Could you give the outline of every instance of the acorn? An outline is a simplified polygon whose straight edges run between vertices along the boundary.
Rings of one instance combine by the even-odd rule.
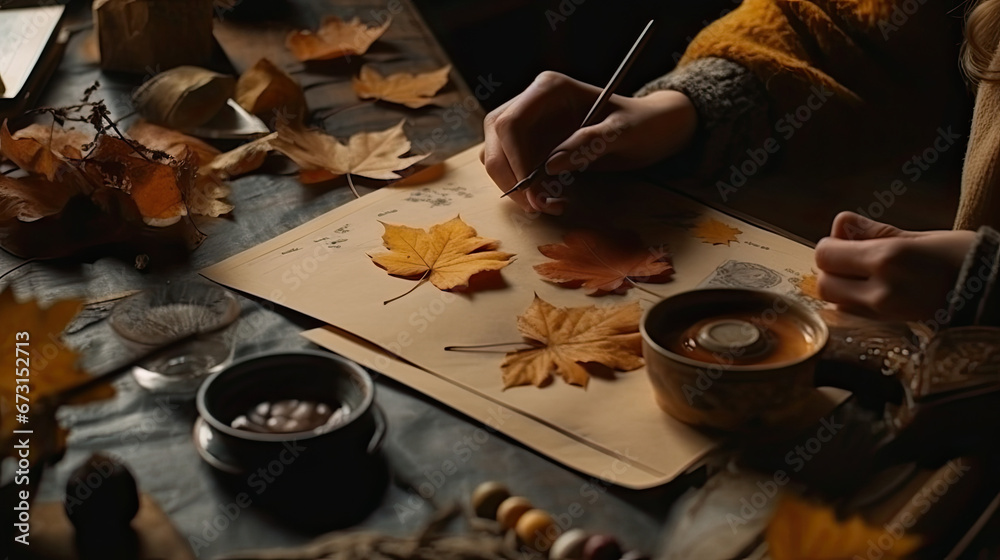
[[[500,504],[505,500],[510,497],[510,493],[506,486],[496,481],[487,481],[478,485],[473,492],[471,498],[471,504],[476,516],[482,518],[495,520],[497,517],[497,510]]]
[[[520,516],[516,524],[515,531],[520,541],[541,552],[548,551],[556,538],[560,530],[548,513],[540,509],[531,509]]]
[[[608,535],[595,535],[590,537],[584,545],[583,554],[583,560],[619,560],[624,555],[621,547],[617,540],[612,536]]]
[[[520,517],[534,507],[528,499],[518,496],[513,496],[504,500],[497,509],[496,515],[496,519],[503,529],[514,529]]]
[[[567,531],[558,537],[553,544],[549,552],[549,558],[552,560],[580,560],[583,555],[583,548],[590,535],[583,530],[578,528],[574,528]]]

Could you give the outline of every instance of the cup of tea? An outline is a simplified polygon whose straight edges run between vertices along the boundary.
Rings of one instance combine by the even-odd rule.
[[[688,424],[730,431],[750,431],[779,424],[798,415],[815,390],[813,377],[816,365],[829,337],[828,327],[815,311],[794,299],[772,292],[744,289],[704,289],[686,292],[664,299],[645,313],[640,326],[644,355],[656,402],[668,414]]]

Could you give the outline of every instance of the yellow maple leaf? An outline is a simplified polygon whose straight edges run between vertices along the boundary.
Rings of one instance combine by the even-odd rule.
[[[344,175],[355,175],[380,180],[392,180],[401,178],[395,171],[404,169],[426,158],[429,154],[402,157],[412,147],[403,130],[405,121],[400,121],[396,126],[378,132],[360,132],[350,137],[347,144],[342,144],[335,138],[321,131],[297,126],[278,126],[277,136],[270,141],[270,146],[288,157],[300,167],[300,180],[304,183],[314,183],[332,179]]]
[[[868,558],[869,547],[876,546],[881,560],[898,560],[906,557],[919,548],[921,539],[912,535],[893,535],[887,530],[870,526],[858,515],[844,521],[837,520],[831,508],[808,502],[800,498],[788,495],[781,498],[766,530],[766,538],[772,560],[850,560],[857,557]]]
[[[429,231],[401,225],[383,224],[385,231],[382,239],[389,252],[371,257],[374,263],[394,276],[431,281],[433,285],[442,290],[468,287],[469,281],[473,275],[483,272],[502,269],[508,265],[514,255],[496,250],[499,245],[498,241],[477,236],[476,230],[464,222],[459,216],[446,222],[432,226]]]
[[[366,65],[361,68],[359,76],[352,79],[352,86],[357,95],[362,99],[373,99],[401,104],[414,109],[435,103],[435,94],[447,84],[451,66],[447,65],[437,70],[423,73],[397,73],[384,77],[370,66]]]
[[[0,377],[0,424],[3,428],[0,438],[4,451],[9,450],[14,428],[34,429],[36,437],[61,439],[61,433],[42,433],[42,427],[53,425],[54,406],[61,403],[52,401],[59,394],[93,378],[76,366],[77,354],[60,343],[60,334],[80,309],[79,301],[61,301],[43,309],[35,302],[17,303],[11,290],[0,293],[0,315],[4,320],[0,335],[0,361],[14,370]],[[111,385],[103,384],[65,401],[76,404],[109,397],[115,393]],[[18,421],[21,414],[25,416],[27,423]],[[32,461],[41,458],[33,454]],[[26,378],[29,382],[18,382]]]
[[[530,384],[540,387],[548,384],[556,373],[568,383],[586,387],[590,376],[581,364],[594,363],[619,371],[631,371],[643,365],[639,321],[642,313],[638,302],[613,306],[593,306],[570,308],[558,308],[544,301],[536,295],[531,305],[518,319],[518,330],[535,348],[507,353],[502,365],[504,388]]]
[[[692,231],[693,236],[699,238],[705,243],[716,245],[724,245],[728,246],[733,242],[738,242],[737,236],[743,233],[742,231],[716,219],[708,219],[697,224]]]
[[[387,30],[391,23],[391,18],[380,25],[370,26],[364,24],[356,17],[347,21],[335,16],[326,16],[317,31],[301,30],[291,32],[286,39],[286,46],[299,61],[328,60],[347,56],[364,54],[375,41]]]

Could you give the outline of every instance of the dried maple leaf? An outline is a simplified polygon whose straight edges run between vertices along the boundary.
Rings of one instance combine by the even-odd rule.
[[[291,32],[286,39],[286,46],[299,61],[328,60],[347,56],[364,54],[375,41],[387,30],[391,23],[391,18],[379,25],[369,27],[356,17],[347,22],[336,16],[326,16],[317,31],[301,30]]]
[[[302,88],[294,79],[266,58],[262,58],[256,64],[241,75],[236,84],[235,98],[237,103],[252,114],[266,116],[275,116],[287,122],[302,122],[308,109]]]
[[[166,153],[177,161],[198,168],[194,181],[183,180],[178,182],[185,205],[191,214],[213,217],[217,217],[228,213],[234,209],[232,205],[221,200],[230,194],[231,189],[222,182],[222,177],[216,174],[208,167],[220,154],[219,150],[197,138],[154,124],[141,120],[129,127],[128,133],[132,138],[148,148]]]
[[[299,127],[285,126],[278,128],[278,136],[270,142],[271,146],[294,161],[300,167],[300,181],[308,184],[332,179],[342,175],[355,175],[382,180],[391,180],[401,178],[395,171],[404,169],[426,158],[429,154],[401,157],[412,147],[403,130],[404,120],[385,131],[371,132],[361,132],[351,136],[346,145],[324,132]]]
[[[737,236],[743,232],[716,219],[708,219],[697,224],[692,230],[692,236],[702,239],[702,242],[717,245],[724,245],[728,246],[733,242],[738,242]]]
[[[447,166],[445,162],[440,162],[418,170],[395,183],[396,186],[412,186],[425,184],[437,180],[444,176],[447,171]]]
[[[15,370],[0,377],[0,425],[7,427],[16,426],[35,430],[35,436],[61,438],[59,434],[40,434],[40,428],[48,423],[41,417],[55,412],[46,408],[46,401],[53,398],[59,393],[88,381],[91,377],[76,367],[77,356],[74,352],[58,343],[61,333],[80,308],[80,302],[63,300],[43,309],[35,302],[17,303],[10,289],[0,293],[0,314],[4,319],[4,327],[0,331],[0,359]],[[104,383],[67,401],[69,403],[82,403],[110,397],[115,393],[110,385]],[[19,423],[17,406],[28,402],[27,424]],[[5,429],[0,437],[3,451],[12,450],[9,430]],[[42,454],[33,452],[30,458],[33,462],[41,458]],[[18,379],[31,379],[28,384],[18,383]],[[26,377],[18,374],[27,371]],[[27,385],[28,389],[17,389]]]
[[[866,557],[873,542],[878,544],[880,557],[884,560],[896,560],[907,557],[919,547],[920,539],[912,535],[891,535],[881,528],[871,527],[858,515],[842,522],[837,520],[831,508],[812,504],[796,497],[786,496],[779,502],[766,530],[766,537],[771,557],[775,560],[836,560]]]
[[[662,246],[652,247],[644,245],[638,235],[629,231],[602,232],[579,230],[564,235],[564,244],[550,244],[537,247],[540,252],[555,261],[537,265],[533,268],[545,279],[569,287],[583,287],[588,295],[597,296],[612,293],[624,293],[638,282],[663,283],[671,279],[674,271],[668,254]]]
[[[228,152],[223,153],[215,158],[209,163],[201,167],[200,171],[207,171],[222,179],[228,178],[248,173],[255,170],[261,166],[269,153],[272,149],[271,142],[278,137],[276,132],[244,144]]]
[[[133,146],[120,138],[104,135],[98,138],[96,146],[90,157],[84,160],[80,168],[94,184],[100,187],[119,190],[129,195],[147,225],[163,227],[176,223],[188,213],[182,194],[192,187],[185,183],[195,180],[193,168],[185,165],[174,166],[154,161],[137,154]]]
[[[401,104],[414,109],[435,103],[435,94],[447,84],[451,66],[447,65],[437,70],[418,74],[412,73],[397,73],[384,77],[371,67],[366,65],[361,68],[359,76],[352,79],[352,86],[357,95],[362,99],[373,99]]]
[[[15,219],[24,222],[30,222],[59,213],[73,196],[80,192],[74,185],[63,182],[54,182],[41,177],[32,177],[14,178],[4,175],[0,175],[0,224]]]
[[[401,225],[383,224],[385,231],[382,240],[389,252],[371,257],[374,263],[394,276],[430,281],[433,285],[442,290],[468,287],[470,278],[477,273],[501,269],[509,265],[514,254],[497,251],[498,241],[476,236],[476,230],[457,217],[446,222],[432,226],[429,231]]]
[[[67,158],[79,159],[82,155],[81,147],[89,142],[91,137],[79,131],[57,127],[34,124],[18,131],[12,135],[9,130],[6,119],[0,126],[0,153],[24,171],[45,176],[50,182],[69,170]]]
[[[639,321],[642,313],[638,302],[614,306],[593,306],[570,308],[558,308],[544,301],[536,295],[531,305],[517,320],[519,332],[535,347],[508,353],[501,366],[505,388],[531,384],[539,387],[549,384],[554,373],[570,384],[587,387],[589,374],[582,364],[596,363],[618,371],[631,371],[643,365]]]

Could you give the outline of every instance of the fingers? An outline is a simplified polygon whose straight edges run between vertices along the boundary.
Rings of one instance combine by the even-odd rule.
[[[850,241],[833,237],[822,238],[817,245],[814,256],[817,267],[828,274],[861,279],[868,278],[872,273],[871,251],[866,249],[870,245],[859,241]]]
[[[817,281],[817,287],[821,298],[825,301],[837,304],[843,307],[854,309],[862,308],[875,309],[877,304],[881,301],[876,284],[868,280],[850,278],[829,274],[820,270]]]
[[[888,224],[882,223],[849,211],[840,213],[834,218],[831,234],[833,238],[848,240],[860,240],[901,236],[909,233]]]

